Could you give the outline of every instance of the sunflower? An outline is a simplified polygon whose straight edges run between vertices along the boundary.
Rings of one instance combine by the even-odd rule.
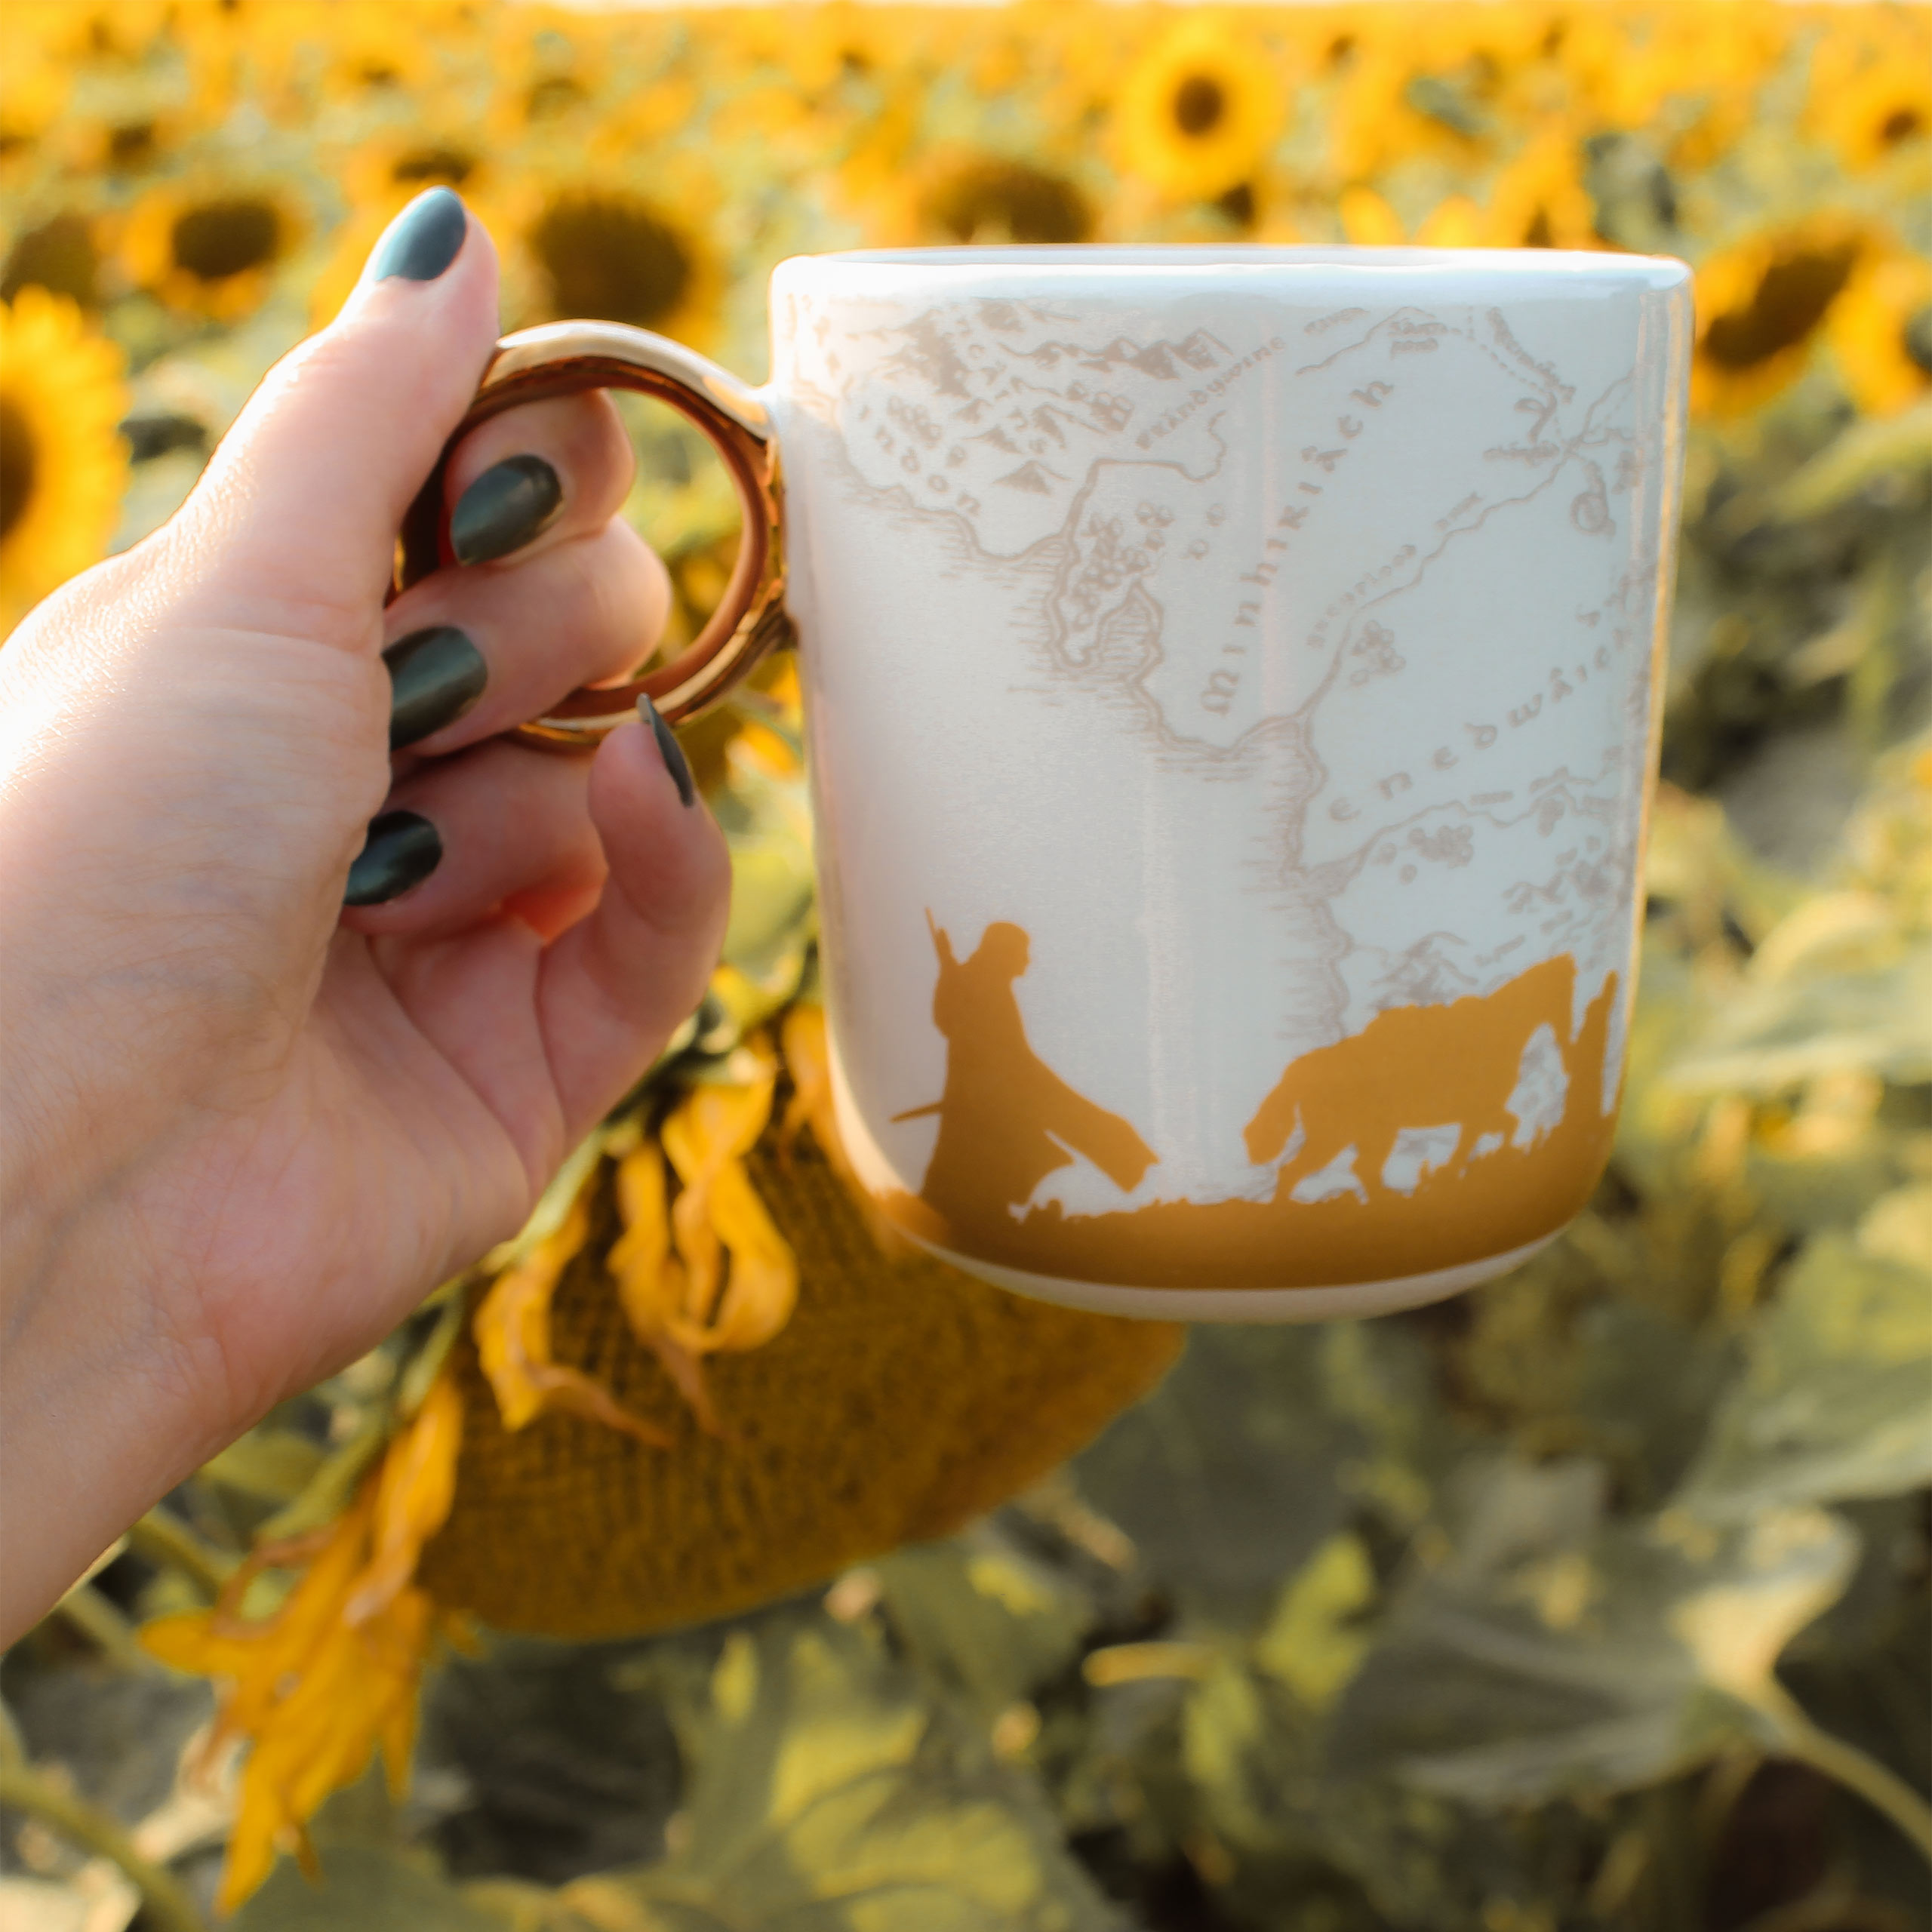
[[[357,283],[374,246],[392,219],[415,195],[431,186],[445,186],[461,193],[472,215],[494,234],[503,232],[503,218],[491,193],[499,173],[481,142],[461,131],[442,132],[421,125],[402,135],[388,134],[361,143],[350,153],[343,169],[343,183],[351,211],[331,235],[328,257],[309,290],[309,312],[312,326],[319,328],[334,318]]]
[[[128,454],[115,428],[128,408],[119,349],[88,328],[72,300],[29,285],[0,307],[0,629],[9,629],[33,602],[101,556],[114,528],[126,478]]]
[[[1730,416],[1752,410],[1786,388],[1801,374],[1830,316],[1872,243],[1867,231],[1841,217],[1826,215],[1764,232],[1707,258],[1697,270],[1695,287],[1698,333],[1691,379],[1691,406],[1703,414]]]
[[[1558,125],[1537,134],[1497,178],[1488,192],[1486,223],[1490,245],[1513,248],[1586,248],[1601,245],[1595,231],[1595,204],[1583,183],[1581,145],[1570,129]]]
[[[1073,180],[1025,160],[988,155],[949,159],[928,174],[918,196],[918,227],[930,238],[958,242],[1077,243],[1088,240],[1093,232],[1096,214],[1087,196]]]
[[[198,34],[214,49],[239,41],[252,78],[251,91],[288,123],[306,122],[314,114],[361,110],[419,112],[436,105],[450,49],[466,41],[464,10],[453,0],[412,0],[404,8],[386,0],[274,0],[274,4],[256,7],[238,34]]]
[[[619,170],[521,182],[489,226],[507,253],[511,303],[530,309],[532,320],[572,318],[613,320],[648,328],[703,348],[715,337],[726,276],[712,240],[715,190],[691,167],[666,159],[654,169],[654,183],[649,192],[632,186]]]
[[[910,1540],[946,1534],[1040,1478],[1161,1377],[1180,1349],[1181,1330],[1023,1301],[918,1254],[877,1216],[851,1173],[833,1120],[826,1028],[808,976],[814,916],[795,674],[783,663],[758,678],[756,721],[717,712],[693,734],[694,765],[732,829],[734,913],[711,994],[638,1102],[599,1128],[566,1164],[521,1233],[445,1289],[385,1354],[358,1423],[305,1492],[280,1512],[210,1609],[156,1620],[142,1634],[154,1654],[223,1684],[214,1737],[250,1743],[221,1900],[232,1908],[262,1881],[281,1848],[305,1854],[307,1821],[380,1752],[395,1783],[406,1774],[420,1675],[441,1640],[460,1641],[475,1617],[502,1629],[571,1637],[662,1630],[770,1601]]]
[[[121,246],[122,262],[129,279],[177,310],[232,323],[254,310],[266,297],[275,275],[294,251],[303,226],[284,188],[224,176],[185,186],[171,184],[153,189],[137,203],[128,219]]]
[[[1828,30],[1814,55],[1807,120],[1852,172],[1863,172],[1908,152],[1924,157],[1932,146],[1932,37],[1921,18],[1872,11],[1866,19]]]
[[[1337,198],[1337,211],[1345,239],[1358,246],[1384,247],[1399,245],[1406,239],[1406,229],[1399,214],[1381,195],[1364,184],[1357,183],[1344,189]]]
[[[1536,9],[1487,7],[1402,8],[1387,19],[1358,15],[1349,42],[1331,122],[1328,158],[1333,174],[1343,180],[1367,180],[1397,162],[1427,157],[1452,168],[1466,168],[1487,155],[1505,122],[1511,91],[1526,86],[1546,32]]]
[[[1721,157],[1755,115],[1758,90],[1777,67],[1792,43],[1793,8],[1713,5],[1661,7],[1653,9],[1577,8],[1570,17],[1561,56],[1586,117],[1606,129],[1644,131],[1660,141],[1677,166],[1701,168]]]
[[[5,84],[0,89],[0,165],[10,173],[32,162],[45,134],[59,122],[71,88],[71,69],[45,45],[34,17],[17,8],[0,8],[0,72]]]
[[[1114,112],[1115,144],[1120,166],[1176,201],[1211,201],[1250,179],[1282,131],[1286,112],[1279,60],[1214,17],[1186,17],[1156,41],[1126,75]]]
[[[1830,313],[1826,331],[1830,345],[1851,393],[1864,413],[1872,416],[1894,415],[1924,396],[1932,386],[1932,262],[1919,255],[1901,252],[1873,256],[1860,264]]]
[[[99,225],[94,217],[71,208],[56,214],[17,234],[8,251],[0,275],[0,300],[12,300],[24,286],[35,285],[66,297],[85,309],[99,306],[102,253]]]

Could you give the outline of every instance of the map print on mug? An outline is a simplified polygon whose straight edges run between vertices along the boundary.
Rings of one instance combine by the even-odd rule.
[[[1270,1320],[1375,1311],[1447,1294],[1521,1260],[1580,1208],[1607,1160],[1623,1063],[1678,483],[1690,297],[1681,264],[1632,257],[1407,251],[1008,249],[829,257],[786,263],[774,277],[773,411],[783,454],[788,589],[807,685],[838,1106],[860,1177],[903,1229],[974,1272],[1023,1291],[1123,1313]]]

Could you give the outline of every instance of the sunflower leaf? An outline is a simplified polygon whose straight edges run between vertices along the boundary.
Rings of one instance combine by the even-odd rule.
[[[1112,1932],[1121,1924],[1061,1844],[1057,1826],[1038,1788],[1003,1766],[927,1698],[916,1677],[863,1630],[783,1617],[729,1637],[706,1684],[672,1696],[674,1717],[690,1771],[681,1847],[659,1866],[577,1881],[561,1897],[594,1921],[654,1932]]]

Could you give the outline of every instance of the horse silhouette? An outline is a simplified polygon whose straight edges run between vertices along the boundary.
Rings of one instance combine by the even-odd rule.
[[[1577,969],[1572,958],[1562,953],[1523,973],[1486,997],[1397,1008],[1381,1013],[1358,1034],[1303,1055],[1290,1064],[1244,1131],[1249,1158],[1258,1164],[1275,1160],[1287,1144],[1298,1120],[1303,1144],[1278,1172],[1278,1198],[1306,1175],[1320,1171],[1352,1145],[1356,1151],[1356,1173],[1371,1198],[1398,1192],[1383,1185],[1384,1167],[1404,1129],[1457,1124],[1460,1131],[1454,1150],[1427,1178],[1432,1182],[1461,1172],[1484,1135],[1496,1134],[1506,1145],[1518,1123],[1506,1105],[1518,1083],[1522,1051],[1539,1026],[1549,1025],[1561,1051],[1574,1086],[1583,1051],[1573,1051],[1571,1023]],[[1574,1045],[1580,1051],[1595,1032],[1601,1059],[1599,1003],[1606,1001],[1615,977],[1594,1003]],[[1566,1115],[1574,1107],[1574,1094],[1566,1097]]]

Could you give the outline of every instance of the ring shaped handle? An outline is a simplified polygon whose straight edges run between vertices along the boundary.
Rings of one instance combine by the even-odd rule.
[[[794,639],[783,600],[785,580],[779,451],[769,414],[756,395],[724,370],[674,341],[626,325],[572,321],[524,330],[500,341],[475,398],[406,517],[400,535],[392,596],[454,558],[447,544],[443,467],[456,444],[477,425],[520,404],[592,388],[623,388],[654,397],[677,409],[703,431],[725,464],[741,504],[743,527],[737,560],[721,600],[697,638],[672,662],[620,685],[582,688],[509,735],[556,749],[595,749],[608,731],[635,715],[638,697],[647,693],[668,722],[680,722],[722,696],[770,650]]]

